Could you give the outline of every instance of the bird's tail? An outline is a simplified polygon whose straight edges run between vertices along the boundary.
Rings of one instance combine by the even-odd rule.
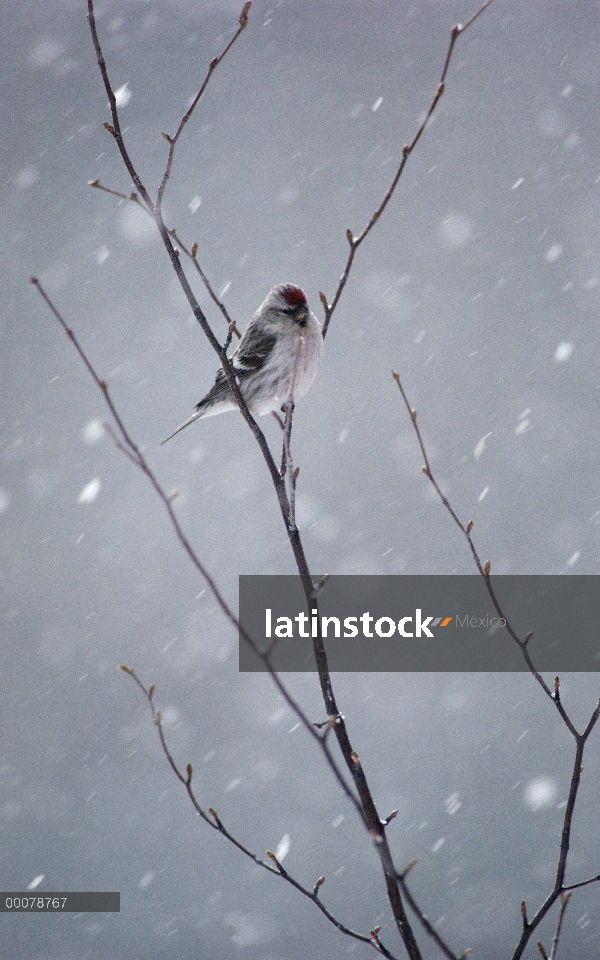
[[[184,429],[198,419],[205,415],[205,411],[204,409],[198,410],[190,417],[176,428],[174,432],[161,442],[161,446],[162,445],[167,442]]]

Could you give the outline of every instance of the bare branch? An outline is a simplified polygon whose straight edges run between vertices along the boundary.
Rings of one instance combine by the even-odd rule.
[[[312,901],[326,918],[342,933],[358,941],[374,946],[371,937],[357,932],[348,927],[336,918],[324,905],[318,897],[318,891],[325,879],[320,878],[313,890],[308,889],[292,877],[283,867],[274,854],[267,850],[267,856],[276,866],[267,863],[255,854],[232,834],[212,807],[208,807],[208,813],[201,807],[192,785],[193,769],[191,763],[187,763],[185,775],[175,760],[166,739],[161,711],[156,709],[154,701],[155,685],[151,684],[148,688],[144,685],[133,668],[121,665],[118,669],[132,678],[147,699],[153,722],[157,728],[159,738],[164,755],[175,775],[185,788],[189,798],[195,810],[208,826],[216,830],[242,853],[256,864],[273,875],[281,877],[308,899]],[[378,951],[391,960],[397,959],[380,944]]]
[[[213,332],[194,295],[180,261],[180,256],[164,223],[161,210],[162,197],[170,175],[174,151],[180,135],[220,59],[211,62],[204,83],[173,137],[165,136],[169,146],[169,156],[156,204],[152,204],[123,142],[115,97],[111,90],[93,15],[93,0],[88,0],[89,19],[98,62],[109,97],[113,125],[106,125],[116,141],[127,169],[137,189],[151,210],[174,270],[196,318],[220,360],[229,385],[243,416],[253,433],[269,470],[307,601],[316,606],[314,587],[300,535],[294,521],[285,481],[277,469],[264,435],[247,407],[226,354]],[[323,639],[318,635],[312,642],[321,689],[327,715],[339,717],[334,728],[337,740],[359,796],[361,818],[366,825],[378,852],[396,925],[411,960],[421,960],[421,953],[417,944],[402,901],[391,852],[362,766],[353,763],[353,751],[346,727],[335,700]],[[443,92],[443,83],[459,28],[454,28],[441,82],[426,119],[409,147],[404,148],[402,162],[391,188],[361,235],[355,239],[349,232],[350,258],[324,324],[325,333],[349,272],[356,249],[382,214],[394,190],[408,156],[418,141],[429,117]],[[221,56],[225,55],[245,25],[247,10],[246,5],[240,19],[240,28]],[[295,488],[296,476],[292,475],[291,494]],[[281,683],[273,673],[274,682]],[[168,500],[168,509],[173,510]]]
[[[555,960],[563,922],[565,912],[568,904],[571,897],[571,893],[563,893],[560,898],[561,902],[561,906],[555,934],[552,941],[552,946],[549,960]]]
[[[235,322],[231,317],[221,299],[219,299],[206,275],[200,265],[197,258],[198,245],[195,241],[190,250],[184,245],[178,236],[175,229],[169,229],[169,234],[181,248],[186,255],[190,258],[208,293],[211,298],[223,315],[228,325],[228,329],[232,331],[238,339],[242,337]]]
[[[429,936],[436,944],[443,954],[450,960],[461,960],[460,956],[454,953],[439,934],[433,925],[418,905],[409,888],[406,882],[406,877],[409,871],[416,865],[416,861],[411,861],[407,869],[402,873],[397,874],[399,883],[404,896],[411,909]]]
[[[533,664],[527,648],[533,633],[528,633],[522,641],[513,629],[495,594],[490,575],[491,566],[489,560],[483,564],[471,536],[473,521],[464,524],[440,488],[433,474],[417,418],[417,412],[410,404],[397,371],[392,371],[393,378],[397,384],[403,401],[408,412],[424,461],[422,471],[429,480],[447,511],[466,538],[479,573],[483,578],[496,611],[506,621],[506,628],[512,638],[519,646],[529,670],[555,705],[563,721],[574,739],[576,744],[568,800],[565,808],[556,876],[553,890],[538,910],[532,920],[528,920],[525,902],[521,904],[523,927],[520,939],[510,960],[520,960],[532,934],[559,897],[567,890],[573,888],[564,885],[574,812],[581,778],[583,755],[587,741],[600,716],[600,700],[597,704],[583,732],[579,734],[566,712],[560,698],[560,677],[555,677],[553,693],[549,688]],[[411,907],[411,903],[404,885],[402,889]],[[543,946],[538,942],[541,955],[546,956]],[[405,882],[402,874],[400,880],[401,885]]]
[[[563,886],[563,891],[572,891],[579,888],[595,883],[600,882],[600,874],[594,877],[587,880],[576,883]]]
[[[490,561],[482,562],[471,535],[474,521],[470,520],[465,524],[461,521],[448,499],[443,493],[433,474],[421,432],[417,420],[417,411],[411,406],[397,371],[392,371],[392,376],[398,386],[401,396],[409,415],[424,461],[422,472],[428,479],[436,492],[441,502],[465,537],[479,574],[483,577],[490,597],[499,616],[505,620],[505,628],[513,640],[520,648],[528,668],[547,696],[551,699],[572,736],[576,739],[579,735],[562,704],[560,697],[553,693],[535,667],[528,651],[527,646],[532,634],[527,634],[523,640],[516,633],[501,606],[496,595],[490,575],[491,567]]]
[[[198,92],[181,120],[174,136],[163,135],[169,145],[169,152],[165,171],[158,191],[157,204],[157,211],[161,210],[163,197],[170,175],[176,146],[185,126],[189,120],[203,94],[214,71],[226,56],[247,26],[249,12],[251,5],[251,0],[246,0],[238,21],[239,25],[237,30],[220,55],[211,60],[204,80]]]
[[[118,428],[118,435],[108,426],[108,433],[114,438],[119,449],[144,473],[166,510],[175,534],[191,561],[206,583],[225,616],[241,637],[261,659],[280,693],[323,752],[332,771],[342,789],[355,808],[362,822],[367,826],[361,804],[346,782],[325,740],[318,732],[272,668],[269,659],[243,627],[225,600],[213,578],[198,556],[183,530],[173,508],[173,498],[164,490],[141,451],[127,430],[111,398],[107,383],[100,378],[74,333],[67,324],[36,278],[32,276],[31,281],[71,341],[90,375],[101,392]]]
[[[319,294],[325,313],[322,332],[325,339],[332,316],[336,308],[349,276],[357,250],[380,218],[394,193],[407,161],[420,139],[445,90],[445,82],[456,41],[487,8],[493,0],[487,0],[464,25],[456,24],[452,29],[442,72],[433,98],[423,120],[411,142],[402,148],[402,158],[389,188],[368,222],[361,232],[355,237],[350,229],[345,232],[350,248],[346,262],[336,290],[330,304],[324,294]]]
[[[228,329],[232,331],[240,339],[242,337],[235,322],[230,316],[223,302],[219,299],[206,275],[200,265],[197,258],[198,244],[194,242],[190,250],[181,239],[175,229],[166,227],[167,232],[184,254],[190,259],[194,266],[212,300],[221,311],[228,325]],[[97,179],[88,181],[88,186],[137,205],[154,220],[154,215],[145,204],[141,202],[137,194],[133,192],[128,195],[105,186]]]
[[[105,128],[111,133],[116,142],[123,161],[138,192],[142,197],[147,205],[148,209],[154,211],[155,207],[130,158],[123,141],[116,99],[110,83],[104,58],[98,36],[95,19],[93,0],[88,0],[88,20],[98,64],[109,101],[112,120],[112,125],[104,123]]]

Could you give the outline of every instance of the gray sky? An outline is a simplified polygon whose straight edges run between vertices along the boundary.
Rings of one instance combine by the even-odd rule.
[[[2,728],[0,778],[3,889],[22,889],[43,873],[39,890],[121,890],[122,914],[56,918],[1,915],[4,953],[25,960],[243,958],[273,960],[344,956],[352,945],[285,885],[251,866],[200,823],[166,764],[144,702],[115,664],[132,664],[156,689],[173,750],[182,764],[193,761],[200,802],[214,806],[233,832],[259,854],[290,836],[286,867],[309,887],[325,873],[324,901],[346,922],[364,932],[381,922],[384,942],[397,949],[378,865],[350,807],[266,677],[238,675],[236,639],[181,551],[145,480],[97,429],[107,411],[70,345],[27,282],[35,272],[77,333],[165,487],[178,490],[177,514],[229,600],[236,604],[238,573],[292,573],[292,560],[261,456],[236,413],[198,423],[162,449],[159,442],[188,416],[215,376],[215,360],[177,287],[160,244],[135,209],[87,187],[92,178],[125,193],[132,188],[102,121],[110,118],[80,1],[15,2],[0,9],[1,74],[0,525]],[[297,514],[315,573],[472,573],[469,552],[420,473],[420,454],[389,372],[397,368],[416,408],[437,476],[497,573],[597,574],[600,521],[597,310],[600,273],[598,5],[497,0],[457,45],[444,96],[381,222],[363,247],[329,332],[321,372],[294,419],[294,458],[300,467]],[[242,327],[275,282],[298,282],[319,316],[318,290],[331,297],[347,253],[346,228],[358,233],[380,200],[438,82],[451,26],[477,8],[469,2],[256,1],[246,33],[214,77],[180,144],[166,200],[167,220],[198,245],[200,261]],[[338,698],[382,812],[400,810],[389,836],[399,865],[418,858],[413,884],[424,908],[458,952],[471,945],[479,957],[504,958],[519,934],[521,899],[535,908],[551,888],[571,761],[568,735],[528,675],[342,675],[335,678]],[[123,126],[143,178],[155,189],[167,154],[161,131],[173,132],[210,61],[231,35],[239,4],[109,1],[98,6],[98,24],[114,89],[124,88]],[[599,873],[597,814],[598,747],[594,736],[589,747],[568,877],[577,880]],[[575,960],[598,954],[598,891],[578,892],[565,919],[565,954]],[[573,675],[563,681],[563,697],[582,724],[598,696],[595,676]],[[316,680],[308,674],[289,681],[311,718],[324,718]],[[226,325],[198,285],[197,294],[220,337]],[[279,443],[275,423],[261,421],[271,443]]]

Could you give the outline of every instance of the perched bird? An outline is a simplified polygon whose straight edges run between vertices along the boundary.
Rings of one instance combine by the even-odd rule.
[[[273,287],[249,323],[230,361],[242,394],[252,415],[261,415],[277,410],[290,402],[294,403],[308,391],[316,375],[323,352],[323,340],[319,322],[309,310],[305,293],[297,286],[287,283]],[[214,385],[196,407],[196,412],[176,429],[163,444],[197,419],[233,410],[238,406],[223,370],[219,368]]]

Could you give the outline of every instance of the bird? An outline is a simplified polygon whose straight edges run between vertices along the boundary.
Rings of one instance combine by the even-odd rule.
[[[273,287],[248,324],[230,361],[241,392],[253,416],[261,416],[295,402],[307,393],[316,376],[323,353],[323,340],[320,323],[308,307],[306,293],[294,283],[283,283]],[[161,444],[164,444],[198,419],[218,414],[239,408],[222,367],[217,372],[214,385],[196,406],[194,414],[177,427]]]

